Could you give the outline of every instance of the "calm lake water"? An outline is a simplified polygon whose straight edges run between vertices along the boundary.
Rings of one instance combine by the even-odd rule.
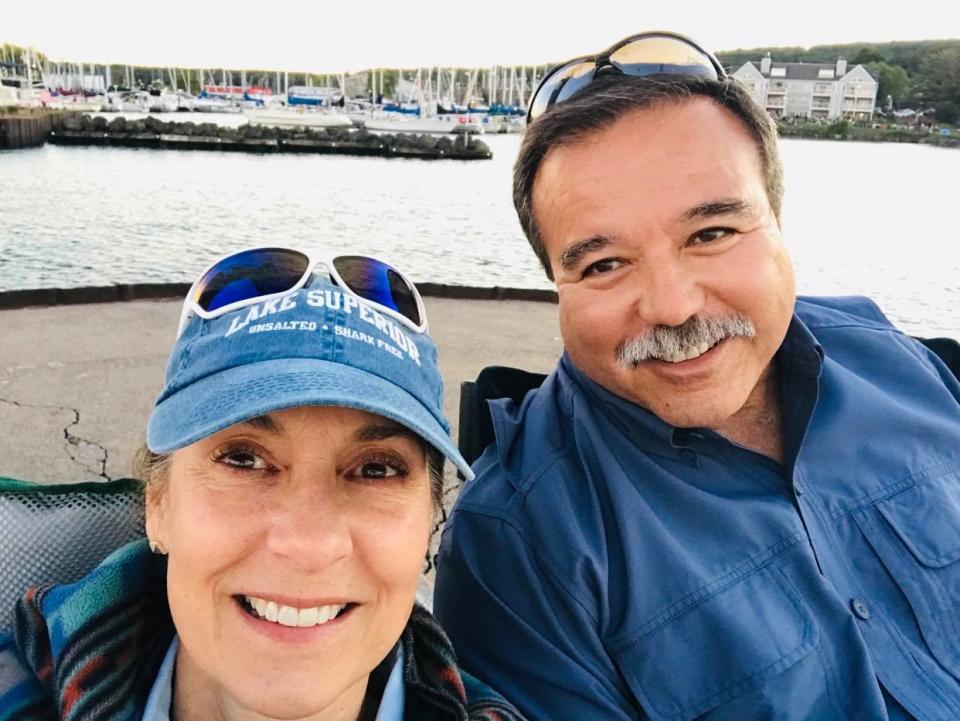
[[[510,200],[510,173],[520,136],[485,136],[495,156],[491,162],[419,161],[327,156],[267,155],[47,146],[37,149],[0,152],[0,290],[189,280],[213,257],[243,246],[270,244],[377,254],[393,261],[416,280],[480,286],[549,287],[520,231]],[[787,185],[783,219],[785,236],[796,265],[800,292],[816,294],[864,294],[872,296],[895,322],[914,334],[960,336],[960,258],[958,224],[953,214],[960,206],[957,182],[960,152],[919,146],[788,140],[782,143]]]

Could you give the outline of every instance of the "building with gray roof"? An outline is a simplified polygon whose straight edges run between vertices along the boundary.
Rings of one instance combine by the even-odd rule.
[[[875,109],[878,84],[862,64],[848,68],[846,60],[840,57],[835,64],[773,62],[769,54],[757,64],[747,61],[732,74],[748,89],[755,100],[767,109],[773,117],[780,118],[799,116],[818,119],[836,120],[844,118],[856,120],[870,120]]]

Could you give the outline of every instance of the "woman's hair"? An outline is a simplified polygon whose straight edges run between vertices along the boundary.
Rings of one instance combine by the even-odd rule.
[[[164,493],[168,482],[171,455],[154,453],[144,444],[135,455],[133,468],[134,476],[144,482],[148,502],[156,502]],[[427,463],[427,468],[431,490],[431,500],[436,513],[442,508],[444,488],[444,467],[445,457],[441,452],[425,441],[421,440]]]

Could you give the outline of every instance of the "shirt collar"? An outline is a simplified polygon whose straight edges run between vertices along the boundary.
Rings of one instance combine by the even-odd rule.
[[[561,372],[586,394],[592,403],[611,421],[616,424],[623,434],[643,450],[671,457],[678,456],[678,448],[674,442],[675,427],[665,422],[653,413],[642,406],[619,396],[592,380],[577,368],[565,351],[560,362]]]
[[[172,686],[175,661],[179,645],[178,638],[175,634],[167,651],[154,683],[149,694],[142,719],[144,721],[170,721],[170,712],[172,700]]]
[[[179,644],[175,635],[165,656],[152,688],[148,697],[142,721],[170,721],[170,712],[172,700],[172,686],[175,661]],[[405,692],[403,678],[403,664],[404,654],[402,645],[398,645],[393,667],[383,693],[375,721],[402,721],[405,702]]]
[[[819,378],[822,371],[824,353],[822,347],[809,329],[796,313],[794,313],[784,340],[776,356],[782,371],[789,372],[810,377]]]
[[[379,709],[375,721],[402,721],[405,702],[405,692],[403,674],[404,662],[404,654],[402,644],[400,644],[395,655],[394,665],[383,693]]]

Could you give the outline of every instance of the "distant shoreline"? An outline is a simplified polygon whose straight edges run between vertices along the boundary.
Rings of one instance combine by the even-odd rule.
[[[841,121],[830,125],[799,123],[778,123],[779,137],[783,139],[810,139],[817,140],[898,143],[910,143],[949,148],[960,148],[960,129],[950,129],[950,135],[942,135],[936,130],[881,127],[875,128],[850,124]]]

